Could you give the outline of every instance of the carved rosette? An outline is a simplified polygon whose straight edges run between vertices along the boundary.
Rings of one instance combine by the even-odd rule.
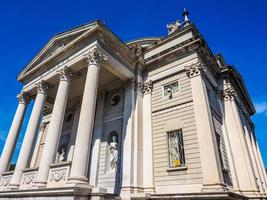
[[[144,83],[143,86],[143,90],[142,90],[144,94],[147,94],[152,92],[153,87],[153,83],[150,79],[150,81]]]
[[[53,170],[51,173],[50,180],[51,183],[53,181],[58,182],[62,180],[63,181],[65,181],[67,177],[67,170],[65,169],[55,169],[57,170]]]
[[[37,89],[37,93],[40,93],[46,95],[49,88],[49,85],[46,81],[42,80],[40,82],[36,84]]]
[[[72,71],[69,67],[65,66],[63,68],[58,71],[59,72],[59,76],[61,81],[67,81],[69,82],[74,76],[73,69]]]
[[[205,70],[204,65],[200,62],[196,62],[198,63],[193,63],[193,64],[189,66],[185,66],[185,69],[186,73],[190,78],[203,74]]]
[[[18,100],[20,104],[24,104],[27,105],[31,99],[30,95],[22,91],[21,93],[17,95]]]
[[[236,92],[235,91],[232,87],[228,86],[227,88],[220,92],[219,97],[220,95],[220,98],[226,101],[229,100],[234,100],[235,96],[236,96]]]
[[[88,64],[90,65],[91,64],[98,65],[103,61],[107,59],[107,58],[101,51],[100,52],[98,48],[94,48],[93,50],[88,53],[84,55]]]

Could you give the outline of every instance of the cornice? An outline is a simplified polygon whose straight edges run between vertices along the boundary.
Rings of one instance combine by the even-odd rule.
[[[112,32],[104,25],[98,21],[96,22],[92,28],[86,31],[71,42],[65,46],[59,51],[55,53],[35,66],[30,65],[31,63],[18,75],[17,80],[19,81],[23,81],[28,76],[44,66],[47,66],[49,62],[53,61],[54,60],[76,45],[83,39],[93,34],[98,34],[99,41],[103,41],[104,40],[100,38],[104,38],[105,41],[112,46],[112,49],[116,49],[123,57],[125,59],[132,62],[136,62],[135,56],[133,52]],[[41,55],[39,54],[34,58],[37,59]],[[26,72],[30,67],[34,67],[32,69],[27,72]],[[51,43],[53,42],[48,42]]]

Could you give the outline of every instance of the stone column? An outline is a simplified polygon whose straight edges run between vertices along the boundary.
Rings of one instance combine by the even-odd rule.
[[[253,170],[255,179],[256,179],[256,188],[260,191],[258,192],[263,191],[262,184],[261,185],[261,180],[257,165],[256,163],[255,156],[252,149],[251,140],[251,136],[247,126],[245,124],[244,126],[244,131],[246,143],[246,147],[248,148],[249,156],[250,159],[249,159],[252,165]]]
[[[133,83],[131,79],[130,81],[126,83],[125,94],[124,108],[123,119],[122,145],[122,151],[121,168],[122,178],[121,195],[123,200],[125,195],[125,197],[127,197],[131,191],[131,187],[133,184],[133,177],[134,157],[134,153],[133,149],[134,143],[133,139],[134,131],[134,120],[135,98],[135,91]]]
[[[96,187],[97,185],[97,178],[99,166],[99,162],[100,148],[103,125],[104,109],[105,92],[103,92],[98,95],[98,98],[96,110],[96,116],[94,126],[93,140],[92,147],[91,160],[90,173],[90,177],[89,184],[92,186]]]
[[[72,161],[73,157],[74,150],[75,146],[75,142],[77,131],[79,119],[80,113],[80,102],[77,102],[75,106],[75,109],[73,122],[71,134],[69,146],[67,161]]]
[[[257,163],[259,168],[259,170],[261,177],[262,184],[264,191],[265,194],[267,194],[267,180],[265,168],[263,162],[260,151],[256,138],[252,137],[252,142],[253,150],[255,154]]]
[[[41,82],[37,84],[37,95],[35,101],[29,121],[21,148],[16,165],[16,167],[10,183],[11,188],[18,188],[22,177],[23,171],[27,166],[29,159],[30,154],[34,143],[34,140],[39,129],[42,113],[46,98],[46,94],[48,89],[48,85],[46,82],[42,81]]]
[[[64,118],[67,101],[69,92],[70,84],[70,80],[73,74],[71,70],[69,68],[65,67],[63,69],[59,71],[60,75],[60,80],[55,100],[51,117],[44,148],[40,162],[38,173],[37,172],[37,177],[35,182],[35,186],[39,187],[43,187],[46,185],[49,171],[49,165],[53,163],[54,163],[55,157],[57,151],[59,136],[60,138]]]
[[[205,69],[202,63],[198,62],[186,67],[185,68],[187,75],[190,77],[191,81],[192,92],[194,111],[195,120],[197,131],[199,148],[200,152],[200,157],[202,170],[203,182],[203,190],[208,191],[214,191],[221,190],[223,186],[223,182],[222,171],[219,158],[219,153],[217,147],[215,135],[215,130],[213,125],[209,102],[208,101],[207,91],[206,86],[204,80],[204,71]]]
[[[234,165],[236,169],[236,173],[239,185],[239,188],[234,188],[234,190],[239,190],[243,191],[252,192],[256,189],[256,185],[255,178],[252,177],[253,173],[250,165],[251,165],[248,161],[248,153],[246,149],[243,129],[235,100],[236,94],[234,90],[230,85],[230,83],[225,83],[224,90],[221,94],[222,99],[224,104],[225,120],[227,132],[228,133],[229,141],[231,147],[234,160]]]
[[[152,105],[151,98],[152,88],[153,86],[152,81],[147,81],[149,82],[144,83],[143,94],[144,92],[143,99],[143,171],[143,180],[144,190],[147,192],[152,192],[154,191],[154,187],[153,166],[153,145],[152,124],[152,108],[151,110]]]
[[[87,172],[88,174],[88,166],[90,157],[91,141],[93,130],[96,102],[98,83],[99,79],[100,65],[104,58],[101,52],[95,47],[86,57],[88,63],[87,72],[84,90],[78,127],[75,145],[73,160],[69,179],[69,183],[88,183]]]
[[[26,93],[22,92],[17,97],[19,101],[19,103],[14,117],[9,131],[8,136],[6,140],[5,146],[4,146],[0,160],[0,177],[1,179],[1,174],[7,170],[9,166],[17,141],[21,127],[24,117],[26,109],[27,106],[30,99],[28,95]]]

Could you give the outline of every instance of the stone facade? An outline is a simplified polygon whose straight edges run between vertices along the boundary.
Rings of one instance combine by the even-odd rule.
[[[250,118],[256,112],[241,76],[235,67],[228,65],[220,54],[213,55],[202,36],[188,17],[189,12],[184,10],[184,22],[178,21],[167,25],[168,35],[161,38],[147,38],[124,43],[101,22],[95,21],[55,36],[25,68],[16,78],[24,85],[18,97],[19,103],[0,160],[0,198],[7,199],[161,199],[267,199],[267,179],[262,159],[256,138],[254,125]],[[14,172],[9,170],[10,161],[29,100],[35,101]]]

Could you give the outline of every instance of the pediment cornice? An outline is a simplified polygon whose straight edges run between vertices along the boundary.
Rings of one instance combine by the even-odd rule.
[[[114,50],[118,51],[119,53],[129,61],[134,62],[135,56],[125,44],[104,25],[100,21],[95,21],[87,25],[73,29],[57,35],[53,37],[37,55],[21,72],[17,77],[18,81],[25,82],[23,81],[27,79],[33,74],[37,74],[45,68],[49,68],[50,65],[53,66],[60,58],[65,57],[73,49],[85,39],[91,37],[95,33],[97,33],[95,40],[99,39],[108,43],[116,43],[116,45],[112,45],[113,48],[115,46]]]

